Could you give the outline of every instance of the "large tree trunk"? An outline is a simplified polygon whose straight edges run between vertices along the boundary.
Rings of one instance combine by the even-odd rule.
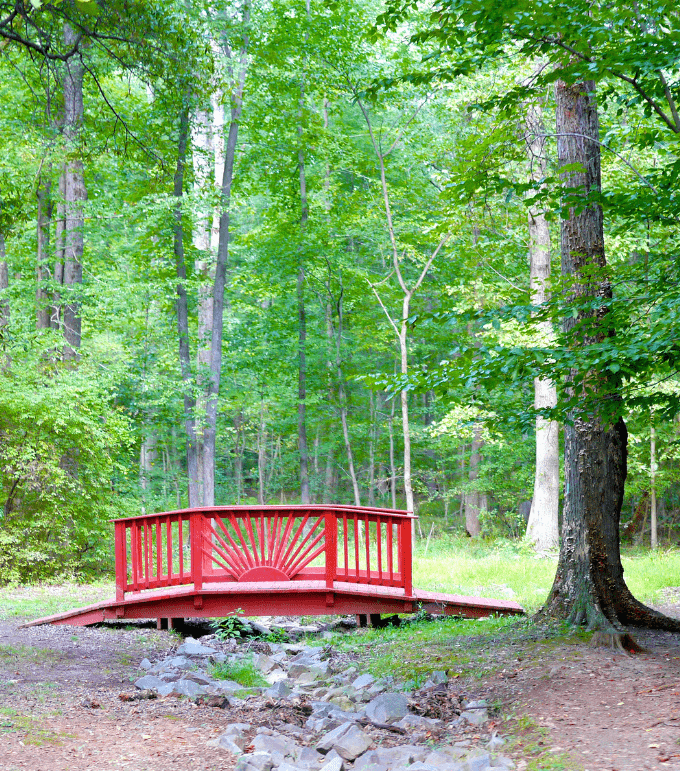
[[[555,581],[542,612],[601,631],[620,645],[625,624],[646,625],[675,630],[680,629],[680,621],[668,618],[644,606],[633,597],[624,581],[619,546],[619,525],[627,468],[627,431],[623,418],[607,425],[599,415],[591,397],[570,414],[565,429],[565,492],[561,549]],[[570,84],[558,80],[556,91],[558,157],[560,166],[581,164],[583,171],[571,171],[563,175],[564,187],[584,196],[598,191],[601,183],[599,129],[594,82]],[[612,297],[608,279],[592,270],[606,267],[602,208],[595,202],[585,207],[570,208],[568,217],[562,221],[562,273],[572,280],[571,296],[574,301],[599,298],[605,301]],[[598,325],[607,311],[605,304],[596,313],[589,309],[579,311],[576,318],[570,317],[564,325],[575,351],[604,339]],[[587,377],[590,391],[604,390],[604,375],[593,372]]]
[[[63,310],[63,324],[66,343],[64,354],[66,358],[76,358],[81,342],[80,296],[77,289],[82,283],[82,261],[84,249],[84,205],[87,195],[84,181],[83,164],[79,143],[83,119],[83,84],[84,68],[79,56],[69,57],[65,67],[64,88],[64,133],[67,157],[63,173],[64,215],[64,262],[63,285],[70,288]],[[64,41],[69,46],[77,43],[78,35],[67,23],[64,27]]]
[[[534,488],[526,535],[537,551],[541,552],[556,548],[559,542],[558,512],[559,508],[559,423],[537,416],[536,421],[536,452]],[[551,243],[549,227],[544,209],[531,206],[528,216],[530,251],[530,277],[533,305],[540,305],[550,299],[546,284],[551,274]],[[546,135],[542,117],[542,105],[534,103],[528,106],[526,122],[526,147],[531,166],[530,178],[538,184],[547,174]],[[534,383],[534,405],[536,409],[555,407],[558,401],[555,384],[547,379],[535,378]],[[550,322],[540,324],[540,334],[546,341],[552,337],[552,326]]]

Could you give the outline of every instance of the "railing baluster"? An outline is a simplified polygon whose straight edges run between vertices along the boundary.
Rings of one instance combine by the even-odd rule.
[[[127,580],[126,549],[126,527],[124,522],[119,521],[115,523],[115,559],[116,581],[116,600],[123,600],[124,598]]]
[[[191,575],[195,590],[200,591],[203,585],[203,532],[204,522],[202,512],[192,512],[190,519],[191,549]]]
[[[365,545],[366,567],[366,581],[370,583],[370,577],[371,573],[370,566],[370,534],[368,514],[366,512],[364,519],[364,529]]]
[[[343,524],[344,556],[344,575],[346,579],[349,578],[349,568],[348,545],[348,520],[347,515],[343,512]]]
[[[355,576],[358,583],[360,576],[359,569],[359,538],[358,517],[355,511],[354,516],[355,557]]]
[[[387,527],[387,548],[388,570],[390,583],[394,583],[393,554],[393,518],[389,516]]]
[[[325,512],[324,520],[325,536],[325,564],[326,588],[331,589],[333,588],[337,570],[337,529],[338,525],[335,513],[332,509]]]
[[[376,516],[376,531],[377,553],[377,561],[378,579],[381,584],[382,582],[382,547],[381,524],[380,518]]]
[[[178,567],[179,571],[179,583],[181,584],[184,577],[184,545],[183,522],[183,518],[180,514],[178,521],[178,551],[179,563]]]
[[[408,597],[412,595],[412,527],[412,519],[404,519],[401,521],[402,537],[402,547],[403,551],[402,560],[403,571],[402,576],[403,585],[405,593]]]
[[[157,517],[155,521],[156,527],[156,574],[155,579],[160,584],[162,576],[162,540],[160,519]]]

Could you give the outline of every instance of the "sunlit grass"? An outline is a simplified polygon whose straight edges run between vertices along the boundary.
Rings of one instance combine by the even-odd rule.
[[[425,556],[426,543],[419,540],[414,550],[413,581],[415,587],[435,591],[517,601],[529,612],[534,612],[542,605],[552,586],[558,557],[537,557],[526,544],[516,541],[474,541],[468,538],[444,536],[430,543]],[[648,549],[624,547],[622,551],[625,577],[631,592],[643,602],[652,603],[661,601],[660,591],[667,587],[680,586],[680,549],[660,549],[652,552]]]
[[[109,580],[92,583],[78,584],[71,582],[55,585],[45,585],[41,584],[17,587],[0,587],[0,619],[15,618],[37,618],[62,612],[92,604],[115,597],[115,582]]]

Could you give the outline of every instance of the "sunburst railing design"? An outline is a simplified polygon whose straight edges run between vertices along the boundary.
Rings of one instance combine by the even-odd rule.
[[[241,518],[230,512],[224,515],[206,516],[207,527],[204,533],[203,555],[208,558],[208,564],[204,563],[203,574],[204,581],[217,577],[223,571],[233,579],[243,581],[289,580],[302,571],[324,553],[326,547],[325,538],[325,515],[314,516],[308,511],[297,519],[288,512],[257,512],[246,512]]]
[[[369,584],[401,588],[408,597],[412,594],[411,551],[412,515],[396,510],[337,505],[204,507],[115,520],[115,542],[117,599],[124,599],[125,593],[190,584],[199,592],[205,583],[325,580],[326,589],[332,590],[336,583]]]

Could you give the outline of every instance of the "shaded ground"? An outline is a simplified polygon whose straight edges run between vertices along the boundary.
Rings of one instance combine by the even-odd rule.
[[[237,719],[269,726],[275,717],[269,708],[237,713],[171,698],[147,701],[121,702],[119,694],[132,694],[140,659],[160,657],[179,642],[176,636],[146,628],[78,628],[65,626],[18,629],[19,619],[0,621],[0,771],[72,771],[129,768],[138,771],[167,770],[169,763],[176,771],[231,769],[227,756],[205,744]],[[515,758],[519,768],[582,771],[641,771],[649,769],[680,769],[680,635],[639,631],[637,637],[650,653],[628,657],[589,647],[586,643],[539,639],[541,634],[478,638],[469,645],[482,651],[474,666],[456,679],[456,691],[470,697],[486,698],[498,707],[495,727],[502,736],[512,734],[517,740],[514,748],[502,750]],[[663,608],[669,614],[680,615],[680,605]]]

